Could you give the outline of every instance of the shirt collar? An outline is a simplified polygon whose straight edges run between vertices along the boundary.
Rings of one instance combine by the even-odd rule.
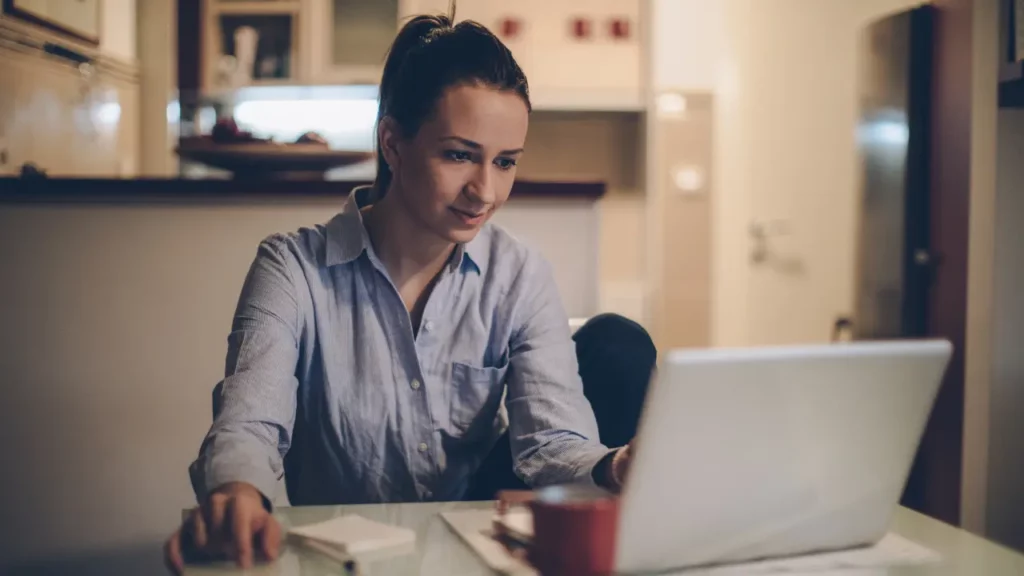
[[[326,263],[327,267],[349,263],[366,252],[372,253],[372,247],[362,216],[361,210],[379,199],[373,188],[368,186],[361,186],[353,189],[349,195],[341,212],[331,219],[326,226]],[[449,265],[452,272],[457,271],[462,264],[475,267],[478,272],[482,273],[489,258],[489,223],[469,243],[457,245]]]

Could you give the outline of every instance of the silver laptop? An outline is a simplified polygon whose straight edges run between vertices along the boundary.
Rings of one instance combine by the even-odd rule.
[[[902,341],[749,349],[673,351],[663,361],[649,391],[636,441],[636,453],[621,504],[616,560],[620,572],[644,572],[734,562],[854,547],[874,543],[884,536],[897,505],[951,353],[951,345],[944,341]]]

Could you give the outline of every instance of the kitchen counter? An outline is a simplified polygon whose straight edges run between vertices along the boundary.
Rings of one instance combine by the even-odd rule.
[[[369,184],[368,181],[241,180],[221,179],[158,179],[152,178],[124,179],[30,178],[0,177],[0,203],[88,203],[93,202],[140,203],[195,201],[218,201],[270,199],[280,201],[281,197],[310,198],[346,197],[354,187]],[[586,199],[597,200],[606,193],[605,182],[575,182],[517,181],[513,187],[512,198]]]

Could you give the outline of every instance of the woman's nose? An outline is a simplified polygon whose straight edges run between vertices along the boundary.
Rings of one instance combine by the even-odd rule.
[[[464,191],[469,198],[474,202],[486,205],[493,204],[495,200],[493,186],[489,168],[485,166],[478,170]]]

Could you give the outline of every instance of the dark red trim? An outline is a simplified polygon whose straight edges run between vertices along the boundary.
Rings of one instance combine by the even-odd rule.
[[[368,185],[369,181],[254,181],[163,179],[89,179],[51,178],[32,180],[0,177],[0,203],[167,203],[200,201],[272,199],[277,202],[290,198],[331,197],[344,198],[355,186]],[[606,182],[570,182],[516,181],[511,196],[517,198],[598,199],[606,193]]]

